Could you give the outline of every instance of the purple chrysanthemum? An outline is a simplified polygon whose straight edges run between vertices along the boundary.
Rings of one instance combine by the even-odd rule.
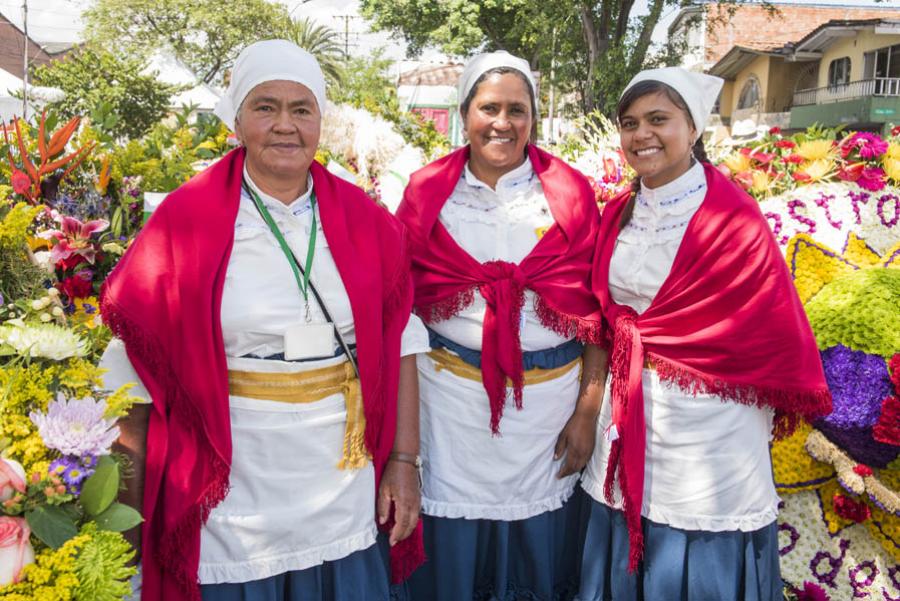
[[[32,412],[29,417],[37,427],[40,436],[46,446],[64,454],[79,457],[90,455],[94,456],[108,454],[110,447],[119,435],[119,430],[113,419],[105,419],[106,403],[89,398],[67,400],[61,396],[49,404],[47,413]]]
[[[96,464],[96,458],[93,458],[93,465],[88,466],[86,462],[76,457],[66,456],[55,460],[50,464],[49,473],[55,475],[62,479],[68,492],[72,494],[80,494],[81,486],[86,479],[92,475],[93,471],[92,467]],[[90,456],[86,459],[91,459]]]

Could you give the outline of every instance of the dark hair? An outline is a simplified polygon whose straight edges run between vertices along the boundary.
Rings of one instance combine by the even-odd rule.
[[[617,105],[616,114],[617,121],[620,125],[625,113],[635,101],[644,96],[658,93],[662,93],[676,106],[683,112],[692,128],[697,129],[687,104],[681,95],[672,87],[662,82],[655,80],[644,80],[634,85],[625,92]],[[698,132],[700,135],[692,148],[692,154],[699,161],[705,163],[710,162],[706,152],[702,137],[702,132]],[[633,198],[623,212],[620,228],[624,228],[630,219],[633,211]],[[640,191],[641,179],[638,175],[631,183],[632,192],[634,196]]]
[[[534,143],[537,138],[537,125],[538,119],[536,101],[533,88],[527,77],[520,70],[510,67],[501,66],[493,68],[486,71],[477,78],[467,94],[460,104],[460,114],[464,121],[469,108],[477,92],[479,85],[491,75],[495,74],[499,75],[512,74],[520,78],[527,89],[531,105],[533,122],[532,129],[530,136],[530,142]]]

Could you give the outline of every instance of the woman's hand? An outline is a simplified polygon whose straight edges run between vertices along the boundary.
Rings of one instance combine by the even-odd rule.
[[[597,423],[608,370],[608,355],[605,349],[593,344],[586,344],[582,359],[582,372],[579,396],[575,410],[560,434],[555,448],[554,459],[565,458],[558,474],[559,478],[566,477],[583,469],[594,450]]]
[[[410,463],[394,460],[389,460],[385,468],[381,482],[377,502],[378,523],[385,524],[391,514],[391,505],[393,504],[394,525],[389,534],[389,542],[392,546],[408,537],[413,531],[418,521],[421,501],[418,479],[417,468]]]
[[[576,410],[565,425],[558,438],[554,454],[554,459],[565,458],[558,474],[559,479],[565,477],[582,470],[592,454],[595,443],[597,416],[593,411],[582,411]]]

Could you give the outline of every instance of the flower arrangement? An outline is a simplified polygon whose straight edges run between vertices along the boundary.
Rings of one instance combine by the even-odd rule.
[[[619,147],[618,134],[615,125],[602,113],[595,111],[582,119],[579,123],[580,138],[577,143],[569,142],[563,150],[563,154],[573,166],[585,175],[593,188],[597,202],[602,206],[626,190],[635,174],[625,160],[624,155]]]
[[[844,134],[839,130],[812,127],[804,132],[785,137],[778,128],[773,128],[762,138],[730,151],[724,148],[715,149],[720,169],[756,198],[760,200],[812,184],[840,182],[853,183],[853,191],[880,192],[890,185],[900,186],[900,128],[894,128],[887,140],[876,134],[867,132],[852,132]]]

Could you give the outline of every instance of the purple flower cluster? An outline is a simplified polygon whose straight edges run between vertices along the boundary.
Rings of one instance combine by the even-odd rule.
[[[80,494],[82,485],[85,480],[92,475],[97,464],[97,457],[88,455],[80,458],[72,456],[64,456],[52,462],[49,469],[50,474],[59,476],[63,481],[66,486],[67,493],[76,495]]]

